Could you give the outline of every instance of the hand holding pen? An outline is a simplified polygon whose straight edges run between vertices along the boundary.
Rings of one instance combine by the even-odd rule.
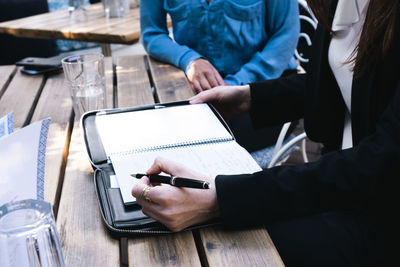
[[[158,156],[147,172],[147,174],[136,182],[132,189],[132,194],[136,199],[137,202],[142,208],[143,213],[155,219],[163,224],[172,231],[179,231],[189,226],[215,218],[219,216],[219,209],[217,199],[216,188],[214,179],[204,174],[198,173],[183,165]],[[205,190],[201,189],[195,189],[184,187],[180,188],[176,186],[177,177],[174,182],[175,186],[152,186],[151,182],[157,183],[151,175],[164,173],[172,176],[170,177],[166,176],[166,182],[170,184],[173,176],[182,177],[192,177],[189,179],[199,179],[197,181],[209,183],[209,189]],[[160,180],[165,178],[156,178]]]
[[[145,174],[131,174],[132,177],[139,178],[139,179],[143,177],[143,176],[147,176],[149,179],[151,183],[161,183],[168,184],[179,187],[197,188],[200,189],[209,189],[210,187],[210,183],[205,181],[197,180],[193,179],[174,176],[166,176],[154,174],[149,175]]]

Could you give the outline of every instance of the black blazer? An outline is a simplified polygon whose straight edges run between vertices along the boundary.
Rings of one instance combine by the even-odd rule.
[[[308,137],[317,142],[322,142],[328,151],[316,162],[294,166],[283,166],[271,168],[258,173],[233,176],[216,176],[217,195],[222,219],[225,225],[236,226],[267,223],[288,218],[308,215],[330,211],[345,210],[365,214],[381,226],[389,237],[399,221],[394,218],[393,211],[398,211],[399,196],[397,190],[400,162],[400,73],[397,65],[400,61],[398,50],[400,46],[398,40],[394,42],[386,58],[382,58],[369,72],[353,80],[351,111],[353,148],[341,150],[345,105],[338,86],[328,63],[328,48],[331,38],[330,32],[319,26],[314,36],[313,49],[308,73],[250,84],[252,101],[251,113],[255,124],[259,126],[267,126],[304,117],[305,129]]]

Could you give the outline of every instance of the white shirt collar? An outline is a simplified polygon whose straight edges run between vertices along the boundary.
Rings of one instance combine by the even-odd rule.
[[[349,27],[360,20],[361,14],[367,11],[367,7],[370,0],[339,0],[337,6],[334,18],[332,25],[332,31],[338,31],[343,30]]]

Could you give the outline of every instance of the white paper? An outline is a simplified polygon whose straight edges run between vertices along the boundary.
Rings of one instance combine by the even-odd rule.
[[[44,195],[44,171],[46,143],[50,119],[46,119],[41,121],[34,123],[19,130],[0,139],[0,205],[10,201],[15,201],[25,199],[43,199]]]
[[[221,123],[207,104],[200,104],[196,105],[185,105],[131,112],[120,113],[108,115],[96,116],[96,125],[104,148],[108,157],[116,153],[129,153],[133,150],[140,150],[155,147],[183,144],[208,140],[225,139],[232,139],[231,135],[225,127]]]
[[[145,173],[150,167],[157,156],[160,156],[175,161],[184,165],[193,170],[213,178],[217,175],[222,174],[228,175],[250,173],[261,171],[261,169],[248,152],[234,141],[223,142],[175,148],[154,151],[140,152],[132,154],[114,154],[111,158],[120,188],[122,197],[125,204],[131,204],[136,200],[131,194],[131,190],[137,180],[129,175],[136,173]]]
[[[211,177],[221,174],[230,174],[253,173],[261,169],[246,150],[236,143],[230,133],[220,121],[207,104],[199,104],[197,105],[185,105],[137,111],[96,116],[96,126],[106,153],[111,160],[116,175],[117,181],[110,180],[113,188],[119,185],[124,204],[132,204],[135,200],[131,193],[131,189],[137,180],[129,175],[136,173],[145,173],[158,155],[185,165],[194,170]]]
[[[110,187],[113,188],[119,188],[119,185],[117,179],[115,175],[110,175]]]
[[[1,118],[0,119],[0,139],[3,137],[8,135],[13,132],[13,114],[12,112]]]

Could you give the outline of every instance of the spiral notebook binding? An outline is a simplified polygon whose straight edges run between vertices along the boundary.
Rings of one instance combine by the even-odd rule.
[[[112,155],[125,156],[138,153],[154,151],[160,150],[173,149],[187,146],[191,146],[204,145],[223,142],[231,141],[234,139],[230,138],[212,138],[210,139],[196,140],[188,142],[182,142],[173,144],[169,144],[163,145],[144,148],[128,150],[120,152],[114,153]]]

